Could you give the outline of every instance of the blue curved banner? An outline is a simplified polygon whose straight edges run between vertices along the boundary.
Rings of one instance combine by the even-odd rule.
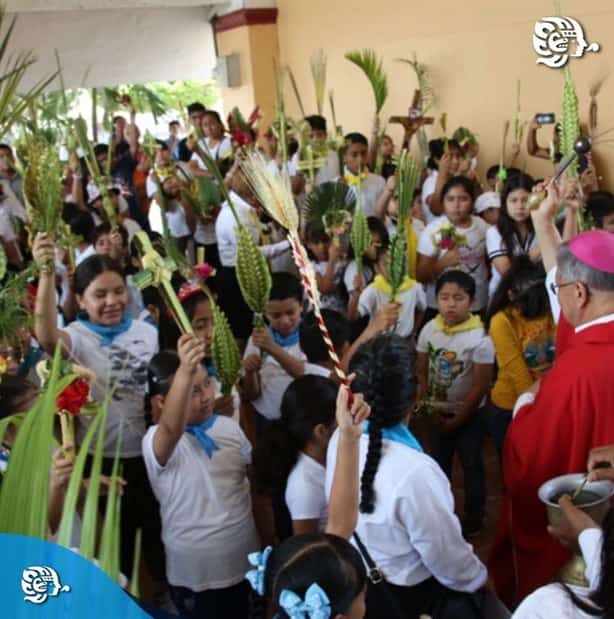
[[[0,534],[0,616],[15,619],[74,619],[86,617],[93,619],[147,619],[153,616],[144,611],[121,587],[110,579],[101,569],[71,550],[43,540],[12,534]]]

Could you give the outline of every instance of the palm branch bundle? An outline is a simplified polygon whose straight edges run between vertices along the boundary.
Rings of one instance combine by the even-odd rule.
[[[312,55],[310,60],[311,70],[314,86],[317,111],[318,115],[322,115],[324,107],[324,103],[326,80],[326,73],[327,59],[326,55],[322,49],[317,49]]]
[[[404,150],[398,158],[397,167],[399,177],[398,190],[398,202],[399,206],[398,221],[398,233],[403,235],[410,212],[415,190],[418,185],[421,172],[420,164],[411,156],[407,150]]]
[[[27,160],[24,178],[24,192],[29,218],[30,235],[34,237],[39,231],[52,236],[57,233],[63,206],[62,169],[56,148],[46,143],[37,136],[30,136],[27,142],[26,152]]]
[[[301,275],[304,287],[312,305],[322,337],[326,345],[337,375],[344,384],[349,385],[348,380],[337,355],[321,312],[320,299],[315,274],[306,250],[301,241],[298,232],[299,220],[298,213],[293,197],[287,169],[283,169],[281,173],[273,173],[269,170],[267,162],[260,153],[254,152],[248,154],[242,164],[242,168],[251,186],[261,203],[274,220],[288,232],[288,239],[292,248],[294,260]],[[281,121],[286,122],[282,116]]]
[[[390,243],[387,259],[387,268],[388,282],[391,288],[391,293],[390,298],[391,302],[396,302],[396,296],[404,281],[407,274],[407,240],[403,230],[397,231]]]
[[[226,316],[214,301],[211,296],[209,296],[213,314],[213,326],[212,357],[221,385],[222,396],[230,396],[233,387],[238,381],[240,376],[242,365],[242,359],[234,337]]]
[[[371,246],[372,238],[371,233],[369,229],[366,215],[362,207],[362,193],[359,185],[358,190],[357,204],[354,213],[350,235],[350,240],[354,254],[356,265],[357,273],[362,275],[363,269],[363,260],[364,256]]]
[[[578,100],[574,83],[572,79],[570,68],[566,65],[563,72],[564,78],[563,94],[562,99],[561,134],[560,144],[561,152],[564,157],[572,156],[575,153],[574,146],[580,135],[580,122],[579,115]],[[573,161],[567,168],[566,173],[569,176],[577,176],[577,162]]]
[[[29,268],[17,274],[9,274],[4,282],[0,299],[0,341],[14,350],[20,355],[26,352],[22,349],[24,339],[23,335],[28,331],[32,321],[32,316],[27,306],[27,283],[33,269]]]
[[[349,52],[345,54],[345,58],[357,66],[363,71],[370,83],[373,91],[376,109],[376,113],[379,114],[388,96],[388,88],[387,77],[383,69],[382,59],[378,59],[374,50],[366,49],[367,50]]]
[[[255,132],[254,128],[260,117],[259,107],[255,107],[247,121],[237,106],[235,106],[231,111],[227,119],[229,133],[231,134],[234,143],[239,147],[244,147],[252,145],[254,141]]]
[[[218,212],[221,206],[223,199],[222,193],[217,183],[209,177],[205,176],[197,176],[188,183],[182,185],[181,190],[181,194],[184,200],[189,203],[196,214],[203,216],[213,216]]]
[[[499,167],[497,174],[498,180],[496,186],[496,190],[500,192],[502,184],[504,183],[507,178],[507,172],[505,166],[505,156],[507,140],[508,135],[510,126],[510,121],[506,119],[504,126],[502,142],[500,154]]]
[[[305,206],[308,222],[322,230],[338,242],[339,237],[346,233],[352,220],[352,214],[356,205],[355,194],[346,184],[334,181],[328,181],[314,188],[312,192],[306,198]]]

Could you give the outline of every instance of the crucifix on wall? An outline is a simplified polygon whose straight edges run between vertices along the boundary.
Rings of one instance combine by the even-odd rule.
[[[389,118],[389,123],[401,124],[405,130],[405,134],[403,142],[403,148],[409,148],[409,144],[412,137],[418,130],[426,125],[433,124],[435,118],[422,116],[421,107],[421,90],[415,90],[413,99],[407,116],[393,116]]]

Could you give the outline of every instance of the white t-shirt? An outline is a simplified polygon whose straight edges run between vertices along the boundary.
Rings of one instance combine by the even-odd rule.
[[[424,223],[420,220],[412,216],[411,222],[412,228],[415,234],[419,237],[425,227]],[[388,216],[385,220],[385,225],[390,239],[391,238],[396,235],[397,229],[397,223],[393,222]]]
[[[130,244],[136,234],[142,230],[141,226],[134,220],[130,218],[126,218],[122,221],[122,225],[126,230],[128,234],[128,243]]]
[[[357,272],[356,260],[353,260],[346,266],[343,278],[347,292],[350,294],[354,291],[354,282]],[[363,263],[363,268],[362,272],[363,278],[367,286],[373,279],[374,275],[373,269]]]
[[[85,249],[81,250],[76,247],[74,248],[75,258],[75,265],[78,266],[82,262],[88,258],[96,253],[93,245],[88,245]]]
[[[497,226],[492,226],[487,229],[486,236],[486,245],[488,258],[491,262],[491,278],[489,286],[489,299],[492,299],[495,292],[502,278],[501,275],[492,261],[495,258],[509,255],[505,246],[504,246],[502,238]],[[516,235],[514,235],[513,255],[517,256],[529,253],[533,248],[538,246],[537,239],[534,233],[530,232],[522,244]]]
[[[170,585],[186,587],[196,592],[229,587],[241,582],[249,568],[247,555],[259,548],[253,517],[247,469],[251,462],[251,446],[238,424],[224,416],[217,416],[214,425],[206,432],[219,448],[210,458],[195,437],[184,432],[164,468],[157,462],[153,449],[153,439],[158,426],[149,427],[143,441],[143,455],[152,489],[159,502],[162,525],[162,538],[165,548],[167,577]]]
[[[326,182],[332,181],[336,179],[340,176],[339,159],[337,152],[333,150],[329,150],[326,156],[326,161],[324,165],[317,170],[315,177],[315,186],[318,186]],[[296,176],[298,172],[299,155],[298,150],[292,157],[287,165],[291,176]],[[308,176],[308,171],[301,172],[306,176]]]
[[[327,524],[328,512],[327,501],[325,493],[325,480],[326,472],[325,467],[309,456],[301,452],[295,465],[288,478],[285,493],[285,500],[292,520],[302,520],[319,519],[321,532],[325,530]]]
[[[190,229],[187,224],[184,207],[177,201],[169,201],[169,207],[174,206],[175,208],[166,210],[166,215],[169,231],[172,236],[176,238],[186,237],[191,235]],[[162,212],[157,200],[152,199],[148,215],[149,223],[152,231],[163,234]]]
[[[417,346],[417,352],[428,354],[429,358],[428,383],[431,394],[435,400],[442,402],[448,402],[451,410],[457,408],[463,402],[473,385],[472,376],[473,364],[493,364],[495,359],[494,347],[492,341],[482,327],[449,335],[437,329],[435,318],[426,324],[419,335]]]
[[[457,234],[465,236],[465,244],[458,248],[461,264],[457,266],[472,276],[476,285],[476,294],[472,307],[472,311],[480,311],[486,307],[488,299],[488,274],[486,258],[486,245],[485,241],[488,225],[479,217],[471,216],[471,225],[467,228],[456,227]],[[442,225],[451,223],[447,217],[443,215],[427,225],[419,238],[417,250],[419,254],[439,259],[449,250],[440,248],[441,236],[439,230]],[[436,308],[435,282],[430,282],[426,284],[427,302],[429,307]]]
[[[232,143],[229,137],[226,136],[214,146],[210,146],[210,140],[208,139],[200,143],[204,148],[206,152],[210,156],[216,161],[232,156]],[[191,160],[197,162],[198,166],[201,170],[206,171],[207,167],[195,151],[192,155]]]
[[[425,221],[427,225],[436,220],[439,216],[432,213],[427,203],[427,198],[433,194],[436,186],[438,175],[438,170],[432,170],[425,180],[422,187],[422,202]]]
[[[560,584],[550,584],[538,589],[523,600],[513,615],[513,619],[593,619],[603,616],[586,613],[577,607],[572,601],[569,595]],[[590,584],[589,588],[571,587],[572,591],[586,603],[590,606],[592,604],[587,598],[591,591],[595,590],[599,583],[601,572],[601,562],[602,532],[599,528],[585,529],[579,536],[579,543],[586,565],[585,575]]]
[[[412,288],[403,291],[397,294],[397,302],[401,304],[399,321],[394,329],[394,333],[404,337],[410,336],[414,329],[415,323],[415,315],[416,311],[424,311],[426,308],[426,296],[422,284],[416,283]],[[361,316],[369,315],[372,322],[381,306],[390,302],[390,298],[388,294],[380,290],[372,283],[363,290],[359,298],[358,307],[358,311]]]
[[[433,576],[443,585],[458,591],[476,591],[487,581],[487,570],[463,538],[459,521],[454,512],[454,500],[448,480],[437,463],[427,455],[400,443],[383,439],[381,457],[373,485],[375,493],[375,508],[372,514],[359,513],[356,530],[376,564],[382,569],[386,580],[398,586],[413,586]],[[326,495],[329,500],[336,463],[339,435],[337,429],[328,445],[326,471]],[[369,441],[368,434],[360,437],[360,475],[364,469]]]
[[[145,432],[144,403],[148,363],[158,350],[158,335],[155,328],[141,320],[133,320],[129,330],[117,336],[108,347],[101,347],[101,337],[76,320],[64,329],[71,339],[70,359],[80,365],[87,367],[95,373],[96,379],[91,388],[92,398],[99,403],[103,403],[107,388],[112,389],[112,396],[109,403],[107,423],[104,442],[104,457],[114,457],[120,426],[122,427],[120,457],[133,457],[141,455],[141,441]],[[77,438],[81,443],[91,418],[80,415]],[[95,442],[91,444],[93,452]]]
[[[346,301],[341,292],[341,284],[344,268],[344,264],[339,260],[335,267],[335,276],[336,290],[332,293],[320,293],[321,308],[333,310],[338,312],[345,316],[347,310]],[[311,262],[314,272],[322,276],[326,274],[328,267],[328,261],[317,262],[313,260]]]
[[[13,243],[16,239],[16,230],[9,211],[1,206],[0,207],[0,239],[6,243]]]
[[[381,176],[370,173],[361,183],[361,199],[362,207],[367,217],[374,215],[379,198],[386,186],[386,180]],[[357,192],[355,186],[349,186],[350,190],[354,193],[354,196],[357,200]]]
[[[261,393],[257,399],[252,401],[253,406],[259,414],[268,419],[275,420],[281,417],[280,407],[283,396],[290,383],[294,380],[270,354],[266,354],[260,371]],[[284,348],[287,353],[300,360],[304,361],[306,358],[298,343]],[[260,350],[253,344],[251,335],[245,348],[244,359],[252,354],[260,354]]]

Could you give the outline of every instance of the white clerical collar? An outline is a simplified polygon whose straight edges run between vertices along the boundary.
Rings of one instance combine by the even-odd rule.
[[[575,328],[575,333],[578,333],[584,330],[593,326],[604,324],[611,322],[614,322],[614,313],[610,313],[612,314],[605,315],[587,323],[581,325]]]

